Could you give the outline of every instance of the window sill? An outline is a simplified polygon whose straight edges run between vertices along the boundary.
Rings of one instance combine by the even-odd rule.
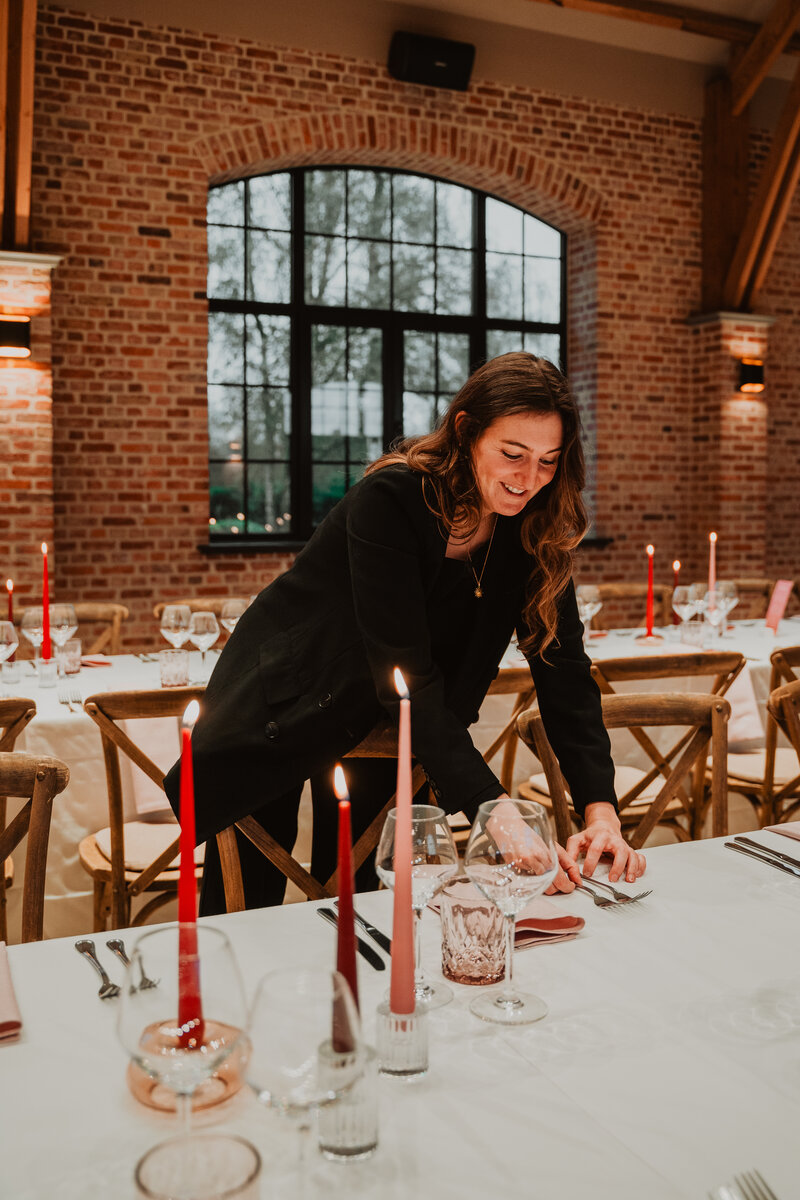
[[[237,554],[294,553],[303,549],[307,542],[295,540],[242,540],[220,541],[197,544],[197,548],[200,553],[209,556],[220,554]]]

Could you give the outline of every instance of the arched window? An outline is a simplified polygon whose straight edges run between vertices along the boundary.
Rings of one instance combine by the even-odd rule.
[[[428,432],[475,365],[498,354],[523,348],[565,365],[565,237],[559,231],[519,209],[479,192],[419,174],[358,168],[312,168],[263,175],[214,187],[208,197],[209,299],[208,399],[210,450],[210,538],[213,543],[278,545],[303,542],[345,491],[394,438]]]

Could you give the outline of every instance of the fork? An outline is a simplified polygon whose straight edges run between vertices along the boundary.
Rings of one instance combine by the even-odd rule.
[[[776,1195],[757,1170],[753,1170],[734,1177],[734,1182],[746,1200],[778,1200]]]
[[[68,691],[68,699],[70,705],[75,704],[79,707],[71,711],[81,712],[83,704],[81,693],[77,685],[72,685]]]
[[[123,943],[122,939],[109,939],[106,943],[107,947],[120,958],[126,967],[130,967],[131,961],[128,956]],[[140,982],[133,990],[146,990],[158,986],[159,980],[153,980],[146,976],[141,959],[139,960],[140,971]]]
[[[100,976],[102,983],[97,995],[102,999],[113,998],[119,995],[121,990],[119,986],[111,982],[106,972],[96,956],[94,942],[90,939],[80,939],[74,943],[76,951],[88,959]]]
[[[620,903],[632,903],[643,899],[652,893],[652,888],[632,896],[615,888],[608,882],[590,877],[590,882],[596,886],[607,890],[611,893],[616,901]],[[581,878],[585,880],[585,876],[581,875]]]
[[[595,905],[602,908],[613,907],[619,907],[621,903],[608,896],[604,896],[592,891],[585,881],[576,889],[580,892],[583,892],[592,898]]]
[[[68,707],[71,713],[78,711],[73,705],[73,700],[66,686],[58,689],[58,699],[59,703]]]

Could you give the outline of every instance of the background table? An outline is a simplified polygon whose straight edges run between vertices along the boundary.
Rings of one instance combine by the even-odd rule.
[[[595,909],[584,896],[557,897],[559,908],[586,917],[586,928],[575,941],[519,952],[516,963],[517,982],[545,998],[550,1014],[536,1025],[513,1031],[481,1023],[467,1011],[474,989],[456,986],[455,1002],[430,1014],[431,1073],[416,1085],[380,1080],[380,1147],[365,1164],[319,1164],[312,1196],[433,1200],[493,1196],[573,1200],[705,1200],[708,1190],[746,1168],[759,1167],[782,1200],[797,1196],[797,1129],[800,1122],[800,976],[794,950],[800,913],[800,882],[725,849],[720,840],[657,848],[650,853],[646,883],[655,890],[645,902],[616,911]],[[141,1153],[171,1132],[171,1122],[135,1105],[124,1084],[125,1056],[115,1036],[116,1002],[96,999],[97,979],[66,939],[10,948],[10,964],[25,1026],[22,1042],[0,1047],[5,1103],[0,1129],[1,1193],[17,1200],[94,1200],[131,1197],[133,1164]],[[214,918],[233,940],[250,997],[261,973],[274,968],[335,962],[335,934],[304,904]],[[271,1197],[270,1164],[293,1149],[278,1120],[245,1092],[205,1119],[252,1139],[265,1157],[262,1197]],[[388,972],[376,973],[359,958],[359,981],[368,1040],[372,1038],[375,1007],[388,986]],[[359,909],[388,932],[391,924],[391,893],[360,896]],[[427,911],[423,923],[424,965],[437,975],[438,920]],[[121,967],[99,941],[101,956],[113,978],[121,981]],[[763,832],[756,836],[791,853],[796,843]]]

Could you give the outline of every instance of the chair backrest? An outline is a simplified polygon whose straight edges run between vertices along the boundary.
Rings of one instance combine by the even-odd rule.
[[[223,607],[226,602],[233,599],[246,599],[245,597],[226,596],[222,597],[196,597],[188,599],[177,599],[158,602],[154,605],[153,614],[156,620],[160,620],[164,608],[169,604],[188,606],[192,612],[213,612],[219,619]]]
[[[611,694],[619,690],[611,685],[648,680],[682,679],[688,676],[711,678],[710,692],[723,696],[745,665],[745,657],[739,652],[710,650],[684,653],[670,653],[612,658],[594,661],[590,670],[602,693]]]
[[[779,728],[787,737],[798,756],[798,763],[800,767],[800,679],[795,678],[791,682],[782,684],[771,691],[767,704],[767,711],[775,729]],[[785,807],[783,803],[785,797],[796,793],[800,785],[800,773],[778,789],[774,789],[771,799],[775,818],[785,820],[800,808],[800,800],[795,800]]]
[[[234,828],[238,828],[264,855],[276,867],[304,893],[308,899],[316,900],[335,896],[338,892],[338,870],[325,882],[318,881],[252,817],[248,816],[221,831],[217,837],[227,912],[241,911],[246,907],[238,847]],[[378,725],[352,750],[343,757],[349,758],[397,758],[397,728],[386,722]],[[386,816],[395,803],[394,794],[376,815],[353,847],[353,868],[354,874],[377,846]],[[412,773],[412,795],[424,784],[424,772],[420,764],[415,764]]]
[[[191,700],[203,698],[204,686],[94,694],[85,700],[84,709],[100,728],[105,763],[109,808],[111,883],[111,927],[122,927],[128,924],[131,900],[142,893],[175,858],[179,847],[179,832],[168,847],[130,882],[126,883],[123,810],[123,794],[119,755],[120,751],[163,791],[163,770],[132,739],[117,722],[133,719],[180,717]]]
[[[122,604],[109,602],[79,602],[73,604],[79,623],[79,633],[82,625],[98,625],[103,626],[92,641],[82,647],[84,653],[93,654],[103,652],[113,655],[122,653],[122,639],[121,630],[122,622],[129,618],[129,609]]]
[[[775,581],[770,579],[757,577],[747,577],[730,580],[736,585],[739,598],[739,602],[731,615],[737,619],[765,617]]]
[[[33,700],[17,697],[0,699],[0,752],[9,752],[14,750],[17,737],[36,713],[36,706]],[[7,940],[7,922],[6,895],[7,881],[4,858],[0,857],[0,940]],[[0,830],[5,829],[7,810],[7,796],[0,789]]]
[[[726,785],[727,723],[730,713],[728,700],[713,694],[664,693],[653,694],[603,695],[602,700],[603,719],[607,729],[654,727],[679,727],[684,731],[678,742],[681,753],[669,752],[618,799],[621,816],[661,774],[665,777],[659,791],[646,807],[639,805],[635,815],[642,814],[628,836],[631,845],[639,849],[663,817],[668,806],[674,799],[679,801],[690,823],[696,824],[698,814],[693,811],[692,791],[683,785],[701,765],[704,769],[710,745],[711,751],[711,785],[712,835],[723,836],[727,831],[727,789]],[[563,845],[572,830],[564,780],[545,732],[537,705],[520,715],[517,725],[519,735],[534,752],[542,763],[552,801],[558,839]]]
[[[11,821],[0,829],[0,865],[8,858],[27,834],[25,865],[22,895],[22,918],[21,941],[26,942],[42,939],[47,854],[53,798],[66,788],[70,771],[64,763],[54,758],[29,755],[18,752],[0,752],[0,795],[26,800],[25,804]]]

